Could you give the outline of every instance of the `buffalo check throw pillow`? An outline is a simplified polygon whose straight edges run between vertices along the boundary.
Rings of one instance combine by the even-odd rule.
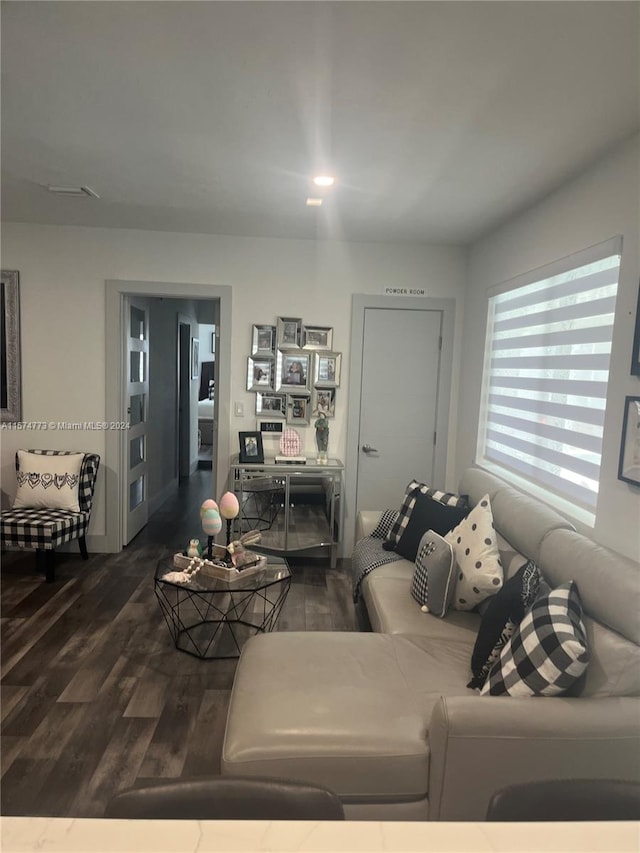
[[[561,585],[547,594],[537,599],[500,653],[499,657],[481,691],[482,695],[530,696],[535,695],[549,696],[562,695],[571,689],[584,673],[589,661],[589,654],[585,630],[582,620],[582,608],[576,584],[572,581]]]
[[[419,494],[423,495],[446,506],[467,509],[468,505],[466,497],[431,488],[425,484],[412,480],[407,486],[400,510],[386,537],[393,549],[399,542],[408,525]]]

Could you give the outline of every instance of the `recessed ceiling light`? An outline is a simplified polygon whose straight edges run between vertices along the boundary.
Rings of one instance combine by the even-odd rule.
[[[50,193],[64,196],[75,197],[90,197],[98,199],[100,197],[94,190],[87,186],[73,187],[75,186],[54,186],[48,185],[47,189]]]
[[[306,201],[307,206],[321,206],[323,202],[323,199],[319,198],[308,197]]]
[[[317,186],[325,187],[329,187],[333,185],[335,181],[334,177],[326,175],[318,175],[313,178],[313,183]]]

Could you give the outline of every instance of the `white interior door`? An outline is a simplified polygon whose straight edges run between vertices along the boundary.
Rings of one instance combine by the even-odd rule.
[[[413,479],[428,483],[433,482],[441,357],[443,312],[439,310],[418,310],[395,308],[365,308],[363,338],[362,369],[358,436],[356,510],[398,508],[407,484]]]
[[[129,427],[125,435],[124,464],[121,469],[127,472],[123,480],[124,489],[123,504],[125,508],[123,545],[127,545],[148,522],[148,484],[147,433],[149,402],[149,310],[147,300],[128,295],[125,299],[125,405]]]

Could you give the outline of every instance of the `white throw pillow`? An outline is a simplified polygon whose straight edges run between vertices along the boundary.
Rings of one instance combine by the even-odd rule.
[[[79,513],[79,483],[81,466],[84,458],[84,453],[60,455],[47,455],[31,453],[27,451],[19,450],[18,455],[19,468],[17,474],[17,491],[13,508],[62,509]]]
[[[489,496],[485,495],[458,526],[448,533],[445,538],[453,547],[457,565],[456,585],[451,606],[457,610],[471,610],[489,596],[494,595],[503,585],[503,572],[490,503]]]

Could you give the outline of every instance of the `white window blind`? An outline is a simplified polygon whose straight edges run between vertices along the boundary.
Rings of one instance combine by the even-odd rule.
[[[598,493],[605,408],[622,239],[617,238],[503,286],[490,294],[483,385],[483,406],[479,436],[479,459],[499,468],[508,480],[511,473],[581,509],[586,520],[593,524]]]

